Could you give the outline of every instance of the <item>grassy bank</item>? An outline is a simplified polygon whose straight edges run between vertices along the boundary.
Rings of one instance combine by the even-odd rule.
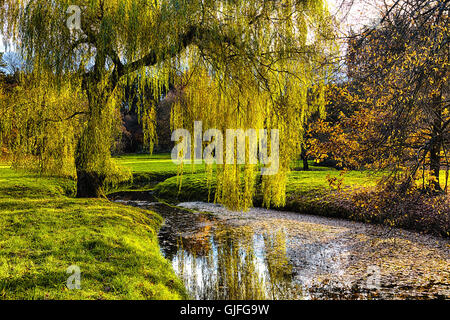
[[[0,298],[5,299],[177,299],[185,297],[185,290],[175,275],[169,263],[161,256],[156,235],[162,220],[159,216],[150,212],[109,202],[105,200],[87,200],[70,198],[75,186],[74,181],[58,178],[41,178],[32,174],[13,171],[7,166],[0,166]],[[66,272],[70,265],[79,266],[81,273],[81,290],[69,290],[66,285],[69,276]]]
[[[450,237],[450,205],[448,196],[429,197],[418,192],[409,194],[403,196],[377,189],[376,184],[381,175],[363,171],[350,171],[341,176],[340,172],[332,168],[311,166],[311,171],[294,171],[289,174],[287,185],[287,198],[286,205],[278,209],[307,214],[312,214],[353,220],[370,223],[375,223],[415,230]],[[180,185],[180,177],[176,177],[178,167],[172,163],[169,155],[160,155],[154,156],[142,155],[136,156],[132,155],[119,158],[120,163],[131,168],[135,176],[142,180],[134,186],[145,189],[146,185],[151,185],[150,189],[154,190],[156,195],[168,201],[213,201],[215,184],[214,177],[211,183],[211,188],[208,188],[208,178],[202,165],[197,165],[192,171],[189,165],[181,179],[181,189]],[[257,194],[254,200],[254,205],[259,207],[262,203],[262,196]],[[152,183],[145,179],[146,175],[153,178]],[[443,179],[446,173],[442,172]]]
[[[184,201],[190,200],[204,201],[208,201],[208,192],[210,192],[210,199],[214,199],[214,192],[215,180],[212,181],[212,189],[208,189],[207,179],[208,179],[204,166],[199,164],[194,166],[188,164],[184,168],[184,173],[181,178],[181,189],[179,183],[180,179],[177,175],[179,169],[171,160],[169,154],[147,155],[142,154],[140,155],[125,155],[115,158],[119,164],[130,168],[133,174],[134,178],[133,184],[123,187],[126,189],[144,190],[153,189],[162,197],[166,199]],[[290,173],[287,185],[287,191],[288,195],[326,193],[332,189],[329,180],[333,178],[340,179],[340,171],[332,168],[315,166],[310,162],[310,171],[294,171]],[[366,187],[375,185],[377,176],[373,176],[369,172],[357,171],[351,171],[346,173],[341,187]]]
[[[133,181],[124,185],[119,187],[119,189],[113,191],[126,190],[147,190],[152,188],[158,183],[175,176],[179,173],[179,167],[172,162],[170,154],[157,154],[153,155],[143,154],[131,154],[129,155],[118,156],[114,159],[121,165],[130,168],[133,175]],[[205,172],[204,165],[189,165],[184,168],[183,172],[188,174]]]

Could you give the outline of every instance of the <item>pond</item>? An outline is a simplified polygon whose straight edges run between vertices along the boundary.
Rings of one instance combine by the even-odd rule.
[[[247,213],[229,211],[218,205],[203,203],[181,203],[177,206],[149,201],[152,195],[121,195],[116,201],[154,211],[164,217],[165,222],[159,233],[160,246],[163,254],[171,263],[176,273],[183,281],[191,297],[197,300],[212,299],[216,300],[311,299],[445,298],[450,298],[448,240],[438,240],[439,244],[427,249],[433,253],[433,262],[427,257],[401,255],[400,260],[391,253],[401,244],[408,251],[414,250],[415,244],[404,240],[417,236],[403,231],[398,234],[385,234],[385,228],[339,220],[308,216],[263,209],[252,209]],[[424,274],[419,266],[422,258],[438,269],[429,270],[427,277],[434,280],[426,283],[417,274]],[[400,266],[410,269],[415,268],[410,275],[400,271]],[[385,266],[389,262],[396,261],[397,265],[392,270]],[[389,247],[388,253],[379,244]],[[435,243],[434,239],[419,239]],[[397,239],[392,244],[388,239]],[[424,256],[426,251],[419,249]]]

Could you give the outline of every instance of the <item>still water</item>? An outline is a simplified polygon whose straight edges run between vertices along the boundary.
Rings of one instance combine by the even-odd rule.
[[[296,299],[301,298],[301,289],[294,283],[292,275],[292,268],[286,255],[286,235],[281,231],[274,233],[255,233],[252,228],[244,226],[230,226],[206,213],[195,213],[154,203],[153,209],[165,217],[166,221],[159,235],[161,248],[166,258],[170,260],[177,275],[182,279],[192,298],[199,300],[208,299],[252,300],[271,299]]]
[[[185,203],[175,206],[151,201],[151,194],[131,194],[122,194],[113,200],[159,213],[166,220],[158,236],[162,253],[170,261],[178,277],[182,279],[192,299],[200,300],[211,299],[217,300],[310,299],[371,299],[450,298],[450,265],[449,242],[399,230],[386,233],[386,228],[334,219],[328,219],[256,208],[247,213],[232,212],[216,205],[201,203]]]
[[[287,238],[282,229],[271,233],[266,232],[262,233],[256,232],[251,227],[228,225],[213,215],[206,212],[197,212],[156,202],[125,200],[116,201],[152,210],[164,217],[165,221],[158,235],[162,253],[171,262],[176,274],[184,283],[191,298],[198,300],[254,300],[277,299],[302,299],[302,288],[293,281],[292,267],[287,256]]]

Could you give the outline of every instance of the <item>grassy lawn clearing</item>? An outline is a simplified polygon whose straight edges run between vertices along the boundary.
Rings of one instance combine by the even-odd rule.
[[[156,190],[162,192],[171,198],[174,196],[173,192],[178,193],[179,185],[177,175],[179,168],[172,161],[169,154],[146,155],[141,154],[139,155],[125,155],[115,158],[119,164],[130,168],[133,172],[135,183],[144,189],[146,185],[151,189],[157,183]],[[313,191],[320,191],[329,190],[330,186],[327,177],[340,178],[340,171],[332,168],[315,166],[310,161],[310,171],[293,171],[290,173],[287,187],[288,194],[293,193],[305,193]],[[205,173],[205,167],[201,163],[194,166],[190,165],[185,165],[182,179],[181,198],[193,200],[195,195],[200,199],[204,200],[208,198],[207,176]],[[362,171],[350,171],[345,174],[343,186],[350,186],[354,187],[363,186],[372,186],[376,184],[377,176],[372,175],[368,172]],[[157,180],[152,186],[151,179]],[[139,181],[143,183],[136,183]]]

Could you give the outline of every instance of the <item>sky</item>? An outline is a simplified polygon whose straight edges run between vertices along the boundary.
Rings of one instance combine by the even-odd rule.
[[[381,10],[385,4],[392,4],[393,0],[327,0],[331,15],[336,16],[341,25],[341,31],[344,33],[348,33],[350,29],[357,31],[365,25],[372,25],[378,21],[382,15]]]

